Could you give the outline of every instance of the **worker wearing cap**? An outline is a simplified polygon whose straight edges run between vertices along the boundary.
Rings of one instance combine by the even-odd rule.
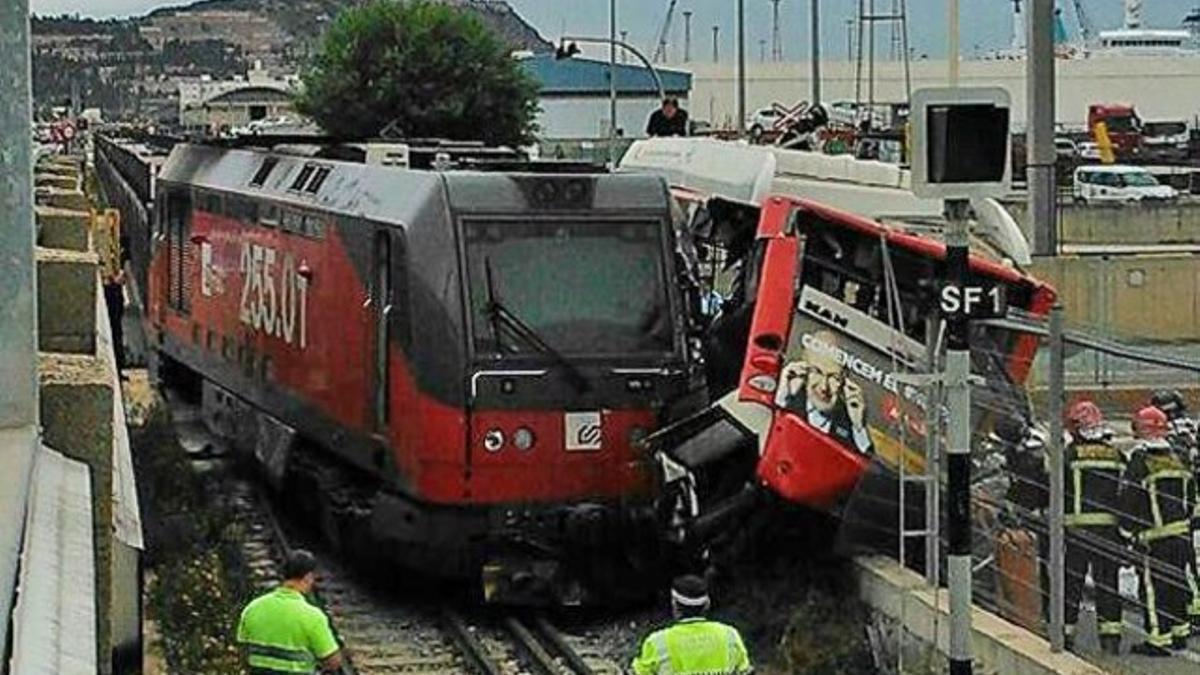
[[[1103,648],[1109,653],[1118,654],[1122,630],[1122,606],[1118,589],[1119,571],[1124,545],[1118,526],[1121,481],[1126,468],[1125,457],[1108,440],[1107,427],[1100,409],[1091,400],[1080,400],[1068,409],[1065,426],[1072,436],[1064,457],[1065,517],[1065,622],[1069,633],[1073,633],[1078,616],[1084,583],[1090,566],[1095,588],[1099,632]]]
[[[280,586],[252,601],[242,612],[237,631],[237,641],[241,645],[251,675],[273,675],[281,673],[294,673],[337,672],[342,666],[341,652],[327,616],[318,608],[307,601],[305,595],[312,592],[316,581],[316,562],[313,554],[303,550],[294,550],[284,564],[284,581]]]
[[[1127,467],[1121,490],[1121,528],[1129,534],[1144,559],[1140,585],[1145,622],[1146,642],[1133,648],[1135,653],[1153,656],[1167,656],[1171,647],[1184,647],[1191,631],[1186,610],[1190,596],[1183,570],[1191,557],[1189,534],[1196,493],[1191,472],[1166,439],[1168,432],[1167,416],[1156,407],[1148,406],[1135,413],[1133,429],[1138,441]]]
[[[701,577],[689,575],[677,578],[672,584],[671,603],[676,622],[667,628],[656,631],[644,640],[640,653],[632,662],[632,670],[637,675],[694,675],[707,674],[740,675],[751,672],[748,654],[738,631],[733,627],[704,618],[710,606],[707,584]]]

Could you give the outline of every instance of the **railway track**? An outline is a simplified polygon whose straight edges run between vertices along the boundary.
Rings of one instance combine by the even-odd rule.
[[[545,618],[480,611],[482,618],[466,618],[458,607],[444,603],[411,602],[370,586],[343,568],[340,563],[313,545],[318,561],[318,597],[349,657],[344,675],[389,675],[407,673],[438,675],[473,673],[480,675],[610,675],[622,672],[619,666],[584,638],[566,636]],[[244,530],[241,546],[254,589],[264,592],[280,581],[279,561],[284,558],[296,539],[260,482],[230,476],[227,498]],[[203,462],[224,456],[224,444],[207,431],[196,408],[172,400],[172,414],[182,446],[195,458]]]

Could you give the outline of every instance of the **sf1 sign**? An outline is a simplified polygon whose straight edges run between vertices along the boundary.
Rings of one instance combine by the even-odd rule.
[[[948,285],[941,288],[940,303],[941,311],[946,317],[963,314],[973,319],[997,318],[1005,316],[1007,309],[1006,288],[1002,285],[975,285],[961,286]]]

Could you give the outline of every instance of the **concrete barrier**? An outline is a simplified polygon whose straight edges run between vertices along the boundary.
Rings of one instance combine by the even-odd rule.
[[[1059,240],[1064,246],[1081,245],[1115,245],[1138,246],[1172,244],[1200,244],[1200,203],[1187,201],[1174,204],[1103,205],[1061,204],[1059,211]],[[1005,205],[1028,237],[1031,232],[1025,201],[1006,201]]]
[[[40,247],[78,251],[88,251],[91,247],[89,233],[90,213],[85,211],[65,209],[47,206],[35,206],[37,229],[37,243]]]
[[[113,536],[112,518],[113,436],[114,376],[103,359],[95,354],[43,354],[39,355],[40,411],[44,443],[68,457],[86,463],[90,470],[93,498],[93,522],[95,549],[95,593],[97,612],[97,648],[102,672],[110,672],[111,617]],[[96,314],[94,298],[91,313]]]
[[[904,568],[891,559],[879,557],[861,557],[854,560],[862,599],[876,611],[894,621],[902,621],[904,627],[912,637],[944,654],[948,653],[949,633],[949,598],[945,589],[935,594],[920,575]],[[1105,671],[1070,653],[1052,653],[1046,640],[1029,631],[976,607],[972,617],[972,649],[978,672],[1008,675],[1104,675]]]
[[[95,253],[38,248],[35,253],[38,283],[38,351],[83,354],[95,354],[96,334],[97,272],[98,258]]]
[[[70,174],[54,173],[38,173],[35,177],[35,186],[40,187],[48,187],[69,190],[74,190],[79,188],[79,180],[78,176]]]
[[[53,187],[42,186],[35,188],[35,204],[75,210],[89,210],[90,204],[85,194],[78,189],[64,189]]]

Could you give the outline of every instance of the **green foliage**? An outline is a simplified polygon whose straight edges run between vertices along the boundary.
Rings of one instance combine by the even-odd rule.
[[[159,622],[164,655],[173,673],[241,673],[240,654],[233,635],[241,608],[251,594],[238,542],[245,536],[229,509],[211,498],[218,490],[194,472],[172,430],[170,417],[161,404],[152,412],[146,424],[133,430],[132,438],[147,541],[145,557],[149,571],[146,591],[150,616]]]
[[[376,0],[368,5],[343,11],[328,30],[319,53],[303,77],[304,87],[297,101],[297,109],[314,119],[333,135],[351,137],[374,137],[390,125],[411,138],[436,137],[460,140],[480,140],[494,144],[520,145],[531,141],[537,109],[537,86],[508,53],[508,48],[473,13],[423,0]]]

